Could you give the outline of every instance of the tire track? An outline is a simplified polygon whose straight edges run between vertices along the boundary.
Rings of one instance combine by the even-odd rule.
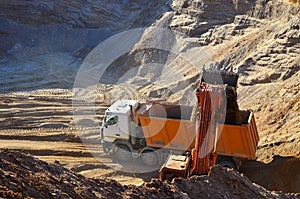
[[[55,89],[51,90],[44,90],[38,91],[31,93],[22,93],[0,94],[0,130],[13,129],[53,128],[69,128],[74,127],[73,119],[72,95],[71,91],[65,90],[58,90]],[[108,107],[100,104],[95,107],[87,106],[83,107],[83,112],[82,110],[83,117],[90,109],[96,109],[97,118],[100,122],[103,116],[104,110]]]

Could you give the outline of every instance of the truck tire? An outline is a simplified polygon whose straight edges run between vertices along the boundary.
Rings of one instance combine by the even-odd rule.
[[[129,147],[128,147],[125,145],[117,145],[115,151],[114,155],[119,161],[124,162],[128,162],[132,160],[132,155],[130,150]]]
[[[219,165],[220,165],[227,168],[231,168],[237,170],[236,164],[231,161],[223,161],[218,164]]]
[[[220,156],[217,159],[217,164],[222,166],[224,167],[231,168],[237,170],[238,170],[238,167],[235,161],[232,157]]]
[[[143,152],[142,152],[141,156],[142,160],[143,163],[148,166],[153,166],[157,165],[159,161],[158,162],[158,157],[156,153],[153,151],[148,150]]]

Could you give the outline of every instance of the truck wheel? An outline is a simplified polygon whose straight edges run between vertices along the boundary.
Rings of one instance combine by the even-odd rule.
[[[232,168],[236,170],[238,170],[238,164],[236,160],[232,157],[228,156],[218,156],[217,159],[217,164],[223,166],[223,167]]]
[[[141,156],[143,163],[148,166],[154,166],[158,164],[158,158],[157,154],[153,151],[144,151]]]
[[[118,145],[117,147],[116,145],[116,150],[114,154],[117,159],[123,162],[128,162],[132,160],[132,155],[130,149],[125,145]]]
[[[236,164],[231,161],[223,161],[218,164],[224,167],[231,168],[237,170],[237,168]]]

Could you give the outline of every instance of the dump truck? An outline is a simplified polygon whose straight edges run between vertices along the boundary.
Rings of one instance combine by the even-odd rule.
[[[135,100],[119,100],[106,109],[101,128],[101,140],[104,152],[108,153],[112,152],[118,159],[125,162],[137,158],[141,158],[146,165],[153,166],[159,164],[163,164],[160,173],[162,181],[168,176],[179,176],[186,177],[193,161],[192,154],[194,153],[199,134],[199,123],[203,123],[201,115],[202,105],[198,103],[196,106],[189,106],[176,104],[162,103],[155,101],[148,101],[145,103],[140,103]],[[258,138],[253,111],[249,110],[239,110],[237,103],[236,87],[239,74],[223,70],[203,70],[201,84],[205,83],[222,87],[222,92],[219,93],[219,98],[227,102],[221,106],[224,108],[218,116],[219,118],[223,117],[223,122],[216,123],[209,129],[214,129],[210,141],[215,146],[210,148],[216,158],[215,163],[221,163],[225,166],[237,168],[241,159],[245,158],[254,159],[258,140]],[[175,162],[186,165],[181,169],[184,174],[179,175],[177,167],[172,166]],[[199,101],[198,93],[197,97]]]
[[[164,162],[171,149],[180,153],[185,153],[193,148],[195,137],[195,122],[191,120],[193,110],[193,106],[186,106],[175,104],[171,104],[148,101],[145,103],[140,103],[135,100],[123,100],[125,99],[117,101],[113,104],[105,111],[105,115],[102,122],[101,133],[103,151],[107,153],[113,152],[114,155],[120,160],[126,162],[140,157],[144,163],[149,166],[153,166]]]
[[[162,181],[176,177],[186,178],[192,175],[196,175],[207,174],[211,166],[218,164],[229,167],[238,169],[242,159],[254,159],[257,146],[259,140],[253,111],[249,110],[239,110],[237,100],[236,88],[238,75],[234,73],[229,74],[223,71],[211,71],[204,71],[202,80],[197,92],[197,96],[199,108],[199,121],[196,130],[196,137],[195,144],[191,152],[183,155],[175,154],[170,154],[159,172],[159,177]]]

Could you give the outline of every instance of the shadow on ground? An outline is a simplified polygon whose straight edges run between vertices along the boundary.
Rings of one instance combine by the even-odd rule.
[[[240,172],[245,174],[251,181],[264,187],[269,190],[276,190],[286,192],[300,192],[300,159],[293,157],[288,157],[274,156],[272,162],[265,164],[261,162],[255,161],[244,161],[240,169]]]

